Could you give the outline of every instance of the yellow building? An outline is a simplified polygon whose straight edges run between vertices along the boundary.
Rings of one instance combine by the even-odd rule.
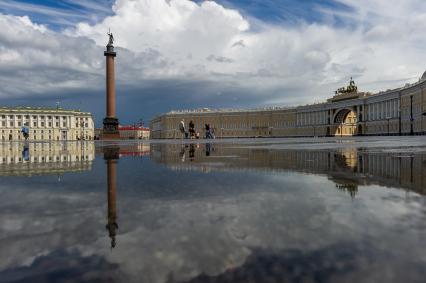
[[[19,107],[14,108],[2,107],[0,110],[0,141],[14,141],[25,140],[22,132],[23,128],[27,128],[29,135],[28,140],[39,141],[53,141],[76,140],[92,140],[94,137],[94,122],[91,113],[74,110],[68,110],[60,108],[51,109],[47,108]]]
[[[205,108],[196,110],[174,111],[155,117],[150,123],[151,139],[174,139],[184,137],[179,128],[180,123],[183,119],[187,131],[189,122],[193,121],[196,131],[201,137],[205,136],[205,124],[210,124],[216,138],[239,137],[290,137],[374,135],[410,135],[426,133],[426,71],[421,79],[413,84],[408,84],[400,88],[374,94],[366,92],[360,92],[352,79],[347,87],[338,89],[333,97],[323,103],[289,108],[272,107],[263,109],[245,110],[235,110],[231,109],[215,110]]]

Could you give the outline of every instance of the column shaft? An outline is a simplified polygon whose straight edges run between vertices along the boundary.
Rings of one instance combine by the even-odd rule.
[[[106,101],[107,101],[106,105],[106,109],[107,117],[116,117],[116,108],[115,87],[115,78],[114,61],[114,57],[112,56],[107,56],[106,63],[106,78],[107,78],[106,82],[107,96]]]

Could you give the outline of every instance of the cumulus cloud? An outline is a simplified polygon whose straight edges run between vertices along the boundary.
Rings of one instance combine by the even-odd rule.
[[[362,90],[374,91],[400,86],[407,82],[413,82],[422,74],[424,67],[418,63],[426,59],[422,48],[425,40],[421,35],[425,27],[426,5],[420,0],[397,1],[337,0],[345,9],[318,7],[316,11],[324,21],[310,22],[303,19],[295,23],[267,23],[244,16],[236,8],[230,9],[213,1],[195,2],[187,0],[117,0],[112,7],[113,13],[95,24],[87,21],[68,26],[64,31],[53,31],[47,27],[35,23],[28,17],[1,15],[0,48],[1,98],[21,97],[58,96],[68,97],[77,92],[97,93],[99,105],[103,104],[104,73],[103,50],[107,40],[106,33],[110,27],[115,35],[118,53],[117,62],[117,73],[118,86],[122,89],[132,89],[141,101],[150,97],[155,88],[180,82],[190,85],[202,83],[203,88],[186,88],[186,99],[181,100],[187,107],[220,105],[225,106],[252,106],[266,104],[298,104],[323,100],[329,97],[334,89],[344,84],[351,75],[358,81]],[[176,99],[174,88],[161,92],[164,99]],[[147,111],[168,111],[161,105],[157,105]],[[231,98],[224,100],[218,93],[228,94]]]

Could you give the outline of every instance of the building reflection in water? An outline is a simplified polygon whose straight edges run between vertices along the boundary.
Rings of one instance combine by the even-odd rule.
[[[107,166],[107,201],[108,205],[107,220],[106,229],[108,230],[109,236],[111,240],[111,248],[114,248],[116,245],[116,234],[118,229],[117,218],[116,195],[117,171],[117,160],[119,159],[120,151],[119,147],[107,147],[103,148],[104,154],[104,158],[106,162]]]
[[[76,172],[90,170],[95,156],[95,146],[93,142],[72,142],[66,143],[62,142],[40,143],[29,142],[13,143],[0,143],[0,176],[25,176],[51,174],[60,174],[68,172]]]
[[[404,188],[422,194],[426,194],[426,154],[410,152],[406,153],[376,150],[349,148],[326,150],[300,150],[285,149],[279,150],[251,147],[238,146],[230,144],[207,143],[196,144],[151,144],[151,151],[150,158],[155,162],[165,164],[173,170],[196,170],[207,172],[213,170],[223,170],[227,171],[238,170],[262,170],[274,172],[292,171],[325,175],[336,184],[336,188],[347,193],[354,198],[357,193],[359,186],[375,184],[384,186]]]

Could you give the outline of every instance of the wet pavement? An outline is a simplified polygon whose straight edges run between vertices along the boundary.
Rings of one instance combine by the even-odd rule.
[[[241,139],[205,141],[179,141],[71,143],[0,143],[0,282],[294,282],[423,282],[426,275],[426,146],[426,137],[374,137],[334,139]]]

